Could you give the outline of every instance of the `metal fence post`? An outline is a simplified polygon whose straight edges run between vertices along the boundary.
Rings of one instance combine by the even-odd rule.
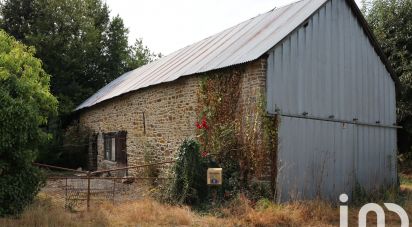
[[[87,180],[88,182],[87,185],[88,183],[87,188],[87,211],[89,211],[90,205],[90,171],[88,171],[87,174]]]

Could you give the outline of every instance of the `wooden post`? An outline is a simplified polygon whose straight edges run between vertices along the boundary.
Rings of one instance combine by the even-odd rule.
[[[68,192],[68,188],[67,190],[68,185],[68,181],[67,183],[68,179],[66,176],[65,181],[65,208],[67,206],[67,202],[68,198],[67,200]]]
[[[113,190],[112,199],[112,203],[115,204],[115,193],[116,179],[113,179]]]
[[[90,171],[88,171],[87,174],[87,180],[88,182],[87,185],[88,183],[87,188],[87,211],[89,211],[90,205]]]

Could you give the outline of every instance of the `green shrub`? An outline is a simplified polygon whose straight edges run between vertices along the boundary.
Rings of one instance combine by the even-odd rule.
[[[199,204],[207,198],[208,190],[206,179],[207,164],[202,158],[199,149],[199,143],[194,140],[185,140],[179,149],[176,162],[174,166],[174,180],[171,186],[171,196],[175,202],[183,204],[194,205]]]
[[[271,189],[270,182],[262,181],[254,181],[250,183],[250,184],[247,191],[247,196],[249,199],[253,201],[257,201],[263,199],[268,199],[272,198],[272,194]]]
[[[270,200],[266,198],[261,198],[263,199],[260,199],[256,202],[255,207],[256,210],[261,211],[265,210],[272,206],[272,204],[271,200]]]
[[[51,136],[44,132],[42,126],[46,125],[49,116],[57,112],[57,100],[52,95],[49,90],[49,77],[42,68],[42,64],[40,60],[34,57],[34,49],[25,46],[4,32],[0,30],[0,216],[13,215],[20,213],[26,205],[30,203],[42,185],[43,179],[41,172],[37,168],[32,166],[37,154],[37,147],[49,139]]]
[[[16,166],[14,170],[9,169],[5,174],[1,174],[0,181],[0,202],[1,200],[0,208],[0,216],[13,215],[20,214],[18,213],[22,212],[24,207],[30,204],[40,189],[44,184],[45,180],[44,176],[38,168],[34,167],[29,163]]]
[[[226,153],[223,153],[219,162],[219,163],[212,158],[207,159],[208,167],[215,168],[222,168],[222,185],[218,186],[215,190],[217,194],[217,201],[213,202],[221,202],[229,200],[241,193],[243,186],[240,180],[240,167],[238,162],[235,158],[231,156]]]
[[[270,182],[250,182],[246,180],[242,180],[239,162],[236,157],[235,152],[221,152],[217,160],[215,155],[208,155],[202,158],[199,142],[192,140],[185,140],[179,149],[176,162],[173,168],[173,180],[167,185],[158,187],[153,194],[158,199],[163,202],[168,202],[191,205],[194,205],[201,209],[207,207],[223,204],[227,201],[231,200],[242,194],[246,195],[250,200],[255,201],[262,199],[271,199],[271,193]],[[223,168],[222,177],[222,185],[212,187],[208,186],[206,180],[207,172],[207,168],[219,168]]]

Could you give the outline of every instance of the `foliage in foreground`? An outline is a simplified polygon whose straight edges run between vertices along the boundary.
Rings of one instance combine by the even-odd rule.
[[[42,64],[40,60],[34,57],[34,49],[23,45],[7,34],[3,31],[0,31],[0,190],[0,216],[11,214],[16,214],[22,211],[25,205],[31,202],[38,191],[42,181],[42,177],[40,171],[31,164],[36,156],[38,145],[43,143],[48,139],[49,135],[43,131],[41,127],[47,124],[48,115],[55,113],[57,108],[57,99],[49,92],[49,82],[50,78],[42,68]]]

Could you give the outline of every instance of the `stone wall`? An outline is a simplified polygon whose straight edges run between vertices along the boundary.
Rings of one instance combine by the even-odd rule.
[[[197,119],[198,95],[201,75],[193,75],[180,78],[172,82],[157,85],[132,92],[96,105],[81,112],[79,122],[98,133],[97,146],[98,153],[97,164],[99,169],[112,167],[117,164],[103,159],[104,143],[102,133],[127,131],[127,138],[126,142],[128,161],[128,165],[139,165],[145,162],[144,156],[151,156],[155,162],[172,160],[175,152],[185,138],[194,137],[196,133],[195,123]],[[248,118],[243,114],[252,115],[259,95],[264,95],[265,91],[266,69],[266,58],[262,58],[255,61],[234,67],[241,67],[242,71],[241,92],[238,107],[241,118]]]
[[[264,171],[255,173],[252,177],[261,180],[266,180],[270,179],[270,161],[269,152],[264,145],[263,140],[264,135],[262,116],[258,112],[260,111],[258,105],[263,105],[262,108],[265,108],[264,102],[266,101],[266,78],[267,62],[265,57],[262,58],[245,65],[244,73],[242,75],[242,79],[240,87],[241,91],[237,108],[238,118],[241,123],[240,133],[245,144],[249,143],[256,146],[256,150],[261,154],[265,154],[263,158],[267,164],[263,167]],[[251,135],[253,131],[255,131],[256,135]]]

